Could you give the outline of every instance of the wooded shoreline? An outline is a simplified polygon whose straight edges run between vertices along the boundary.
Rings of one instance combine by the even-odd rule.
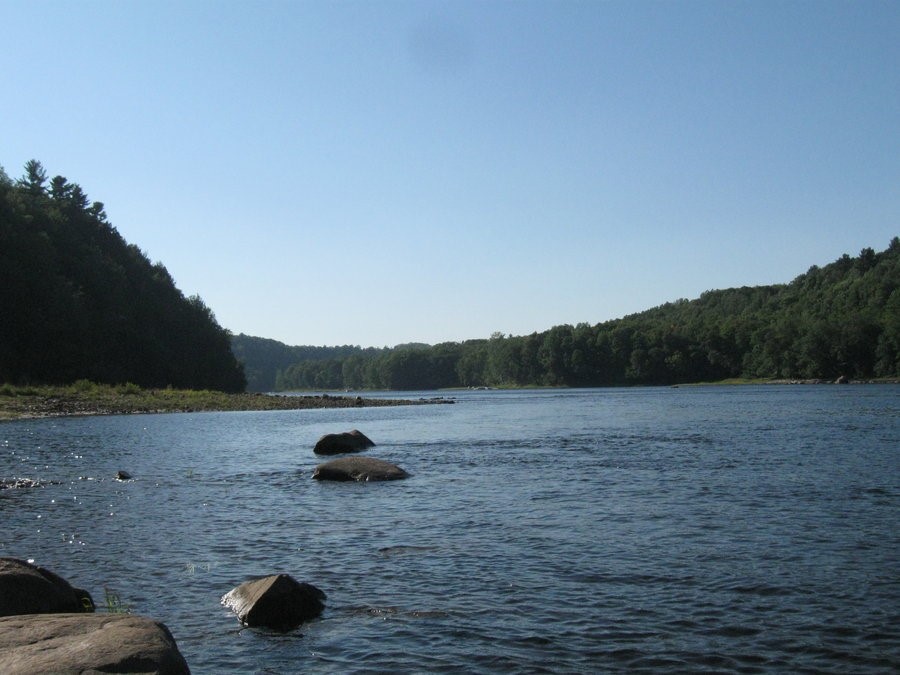
[[[293,410],[330,408],[375,407],[447,403],[453,400],[441,398],[412,400],[333,395],[329,394],[293,396],[252,393],[229,394],[221,392],[166,389],[143,389],[130,384],[111,386],[81,382],[68,386],[13,387],[8,385],[0,385],[0,420],[97,415],[190,412]]]

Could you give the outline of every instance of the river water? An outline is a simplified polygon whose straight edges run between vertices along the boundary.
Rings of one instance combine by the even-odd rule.
[[[885,672],[900,672],[900,386],[805,386],[807,385],[458,392],[456,405],[327,410],[115,416],[0,423],[0,479],[23,477],[49,482],[42,487],[0,490],[0,555],[32,559],[90,592],[102,607],[106,588],[133,611],[167,623],[194,673],[503,672]],[[288,634],[245,628],[219,603],[222,595],[247,579],[282,571],[327,593],[324,616]],[[310,480],[318,459],[311,449],[321,434],[358,428],[378,444],[366,454],[402,465],[413,477],[389,483],[326,483]],[[117,470],[128,470],[134,481],[114,481]]]

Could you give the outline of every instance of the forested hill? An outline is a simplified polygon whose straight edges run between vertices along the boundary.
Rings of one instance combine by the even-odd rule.
[[[347,346],[333,347],[301,346],[289,346],[276,340],[240,334],[232,337],[232,350],[244,367],[247,380],[247,390],[255,392],[269,392],[275,390],[277,374],[296,363],[304,361],[321,361],[341,359],[352,354],[364,352],[360,347]]]
[[[281,382],[283,373],[296,364],[307,362],[311,363],[315,362],[332,370],[341,368],[345,361],[349,364],[355,363],[360,359],[373,362],[378,356],[394,351],[386,348],[364,348],[349,345],[337,346],[289,346],[276,340],[240,334],[232,337],[232,350],[244,367],[247,379],[247,390],[253,392],[269,392],[284,388]],[[394,350],[428,349],[429,345],[418,343],[411,343],[397,346]],[[308,385],[317,388],[345,388],[335,385],[336,377],[329,375],[328,385]],[[311,370],[319,367],[310,365]]]
[[[364,388],[421,389],[462,386],[546,385],[591,386],[687,383],[740,377],[781,379],[900,378],[900,239],[894,238],[882,253],[866,248],[856,258],[846,255],[824,267],[813,267],[788,284],[709,291],[694,301],[680,300],[634,315],[596,325],[556,326],[545,332],[518,337],[496,334],[489,339],[436,345],[432,347],[364,350],[337,358],[300,360],[277,374],[277,386],[282,389]]]
[[[14,182],[0,168],[0,382],[23,384],[66,384],[81,379],[104,383],[132,383],[143,386],[242,391],[245,385],[243,370],[231,351],[230,337],[199,297],[185,298],[161,263],[152,264],[137,246],[129,245],[107,220],[101,202],[90,202],[81,187],[59,175],[48,181],[43,165],[33,160],[26,164],[24,177]]]

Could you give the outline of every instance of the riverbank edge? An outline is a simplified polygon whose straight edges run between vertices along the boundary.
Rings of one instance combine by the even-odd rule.
[[[731,378],[725,380],[708,382],[686,383],[673,386],[723,386],[746,385],[847,385],[900,384],[900,379],[894,378],[852,379],[831,380],[818,378],[773,379]]]
[[[315,395],[244,393],[233,394],[206,390],[144,389],[131,384],[119,385],[101,385],[82,381],[66,386],[16,386],[0,383],[0,422],[20,419],[127,414],[224,412],[396,406],[454,403],[455,399],[440,397],[414,399],[365,398],[357,395],[346,396],[326,393]],[[735,385],[788,385],[837,384],[833,381],[818,379],[780,379],[776,380],[733,378],[714,382],[683,383],[669,386],[682,387]],[[846,380],[841,384],[900,384],[896,377],[865,380]],[[478,388],[481,389],[512,390],[544,389],[569,389],[569,387],[503,387]],[[438,390],[449,393],[463,388]]]
[[[169,413],[222,412],[401,406],[452,402],[441,398],[412,400],[408,399],[364,398],[360,396],[316,395],[279,395],[256,393],[243,393],[231,394],[222,392],[166,389],[143,389],[134,385],[99,385],[91,383],[76,383],[69,386],[16,387],[9,385],[0,385],[0,421],[62,417],[101,415]]]
[[[662,387],[738,386],[747,385],[821,385],[844,384],[858,385],[865,384],[900,384],[900,378],[849,379],[840,381],[819,378],[795,379],[729,378],[724,380],[665,384],[630,384],[608,385],[593,387],[583,387],[589,389],[632,389]],[[443,388],[435,391],[443,392],[472,391],[522,391],[565,390],[581,388],[564,385],[498,385],[494,386],[460,387]]]

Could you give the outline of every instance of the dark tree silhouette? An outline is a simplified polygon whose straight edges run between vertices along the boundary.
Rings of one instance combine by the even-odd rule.
[[[102,202],[90,202],[81,187],[58,175],[47,184],[47,174],[40,163],[33,159],[26,164],[24,177],[13,183],[3,171],[0,175],[0,382],[65,384],[82,378],[105,383],[133,383],[141,386],[199,388],[241,392],[246,384],[242,369],[230,349],[230,337],[199,297],[185,298],[161,263],[152,264],[136,246],[129,245],[107,221]]]

